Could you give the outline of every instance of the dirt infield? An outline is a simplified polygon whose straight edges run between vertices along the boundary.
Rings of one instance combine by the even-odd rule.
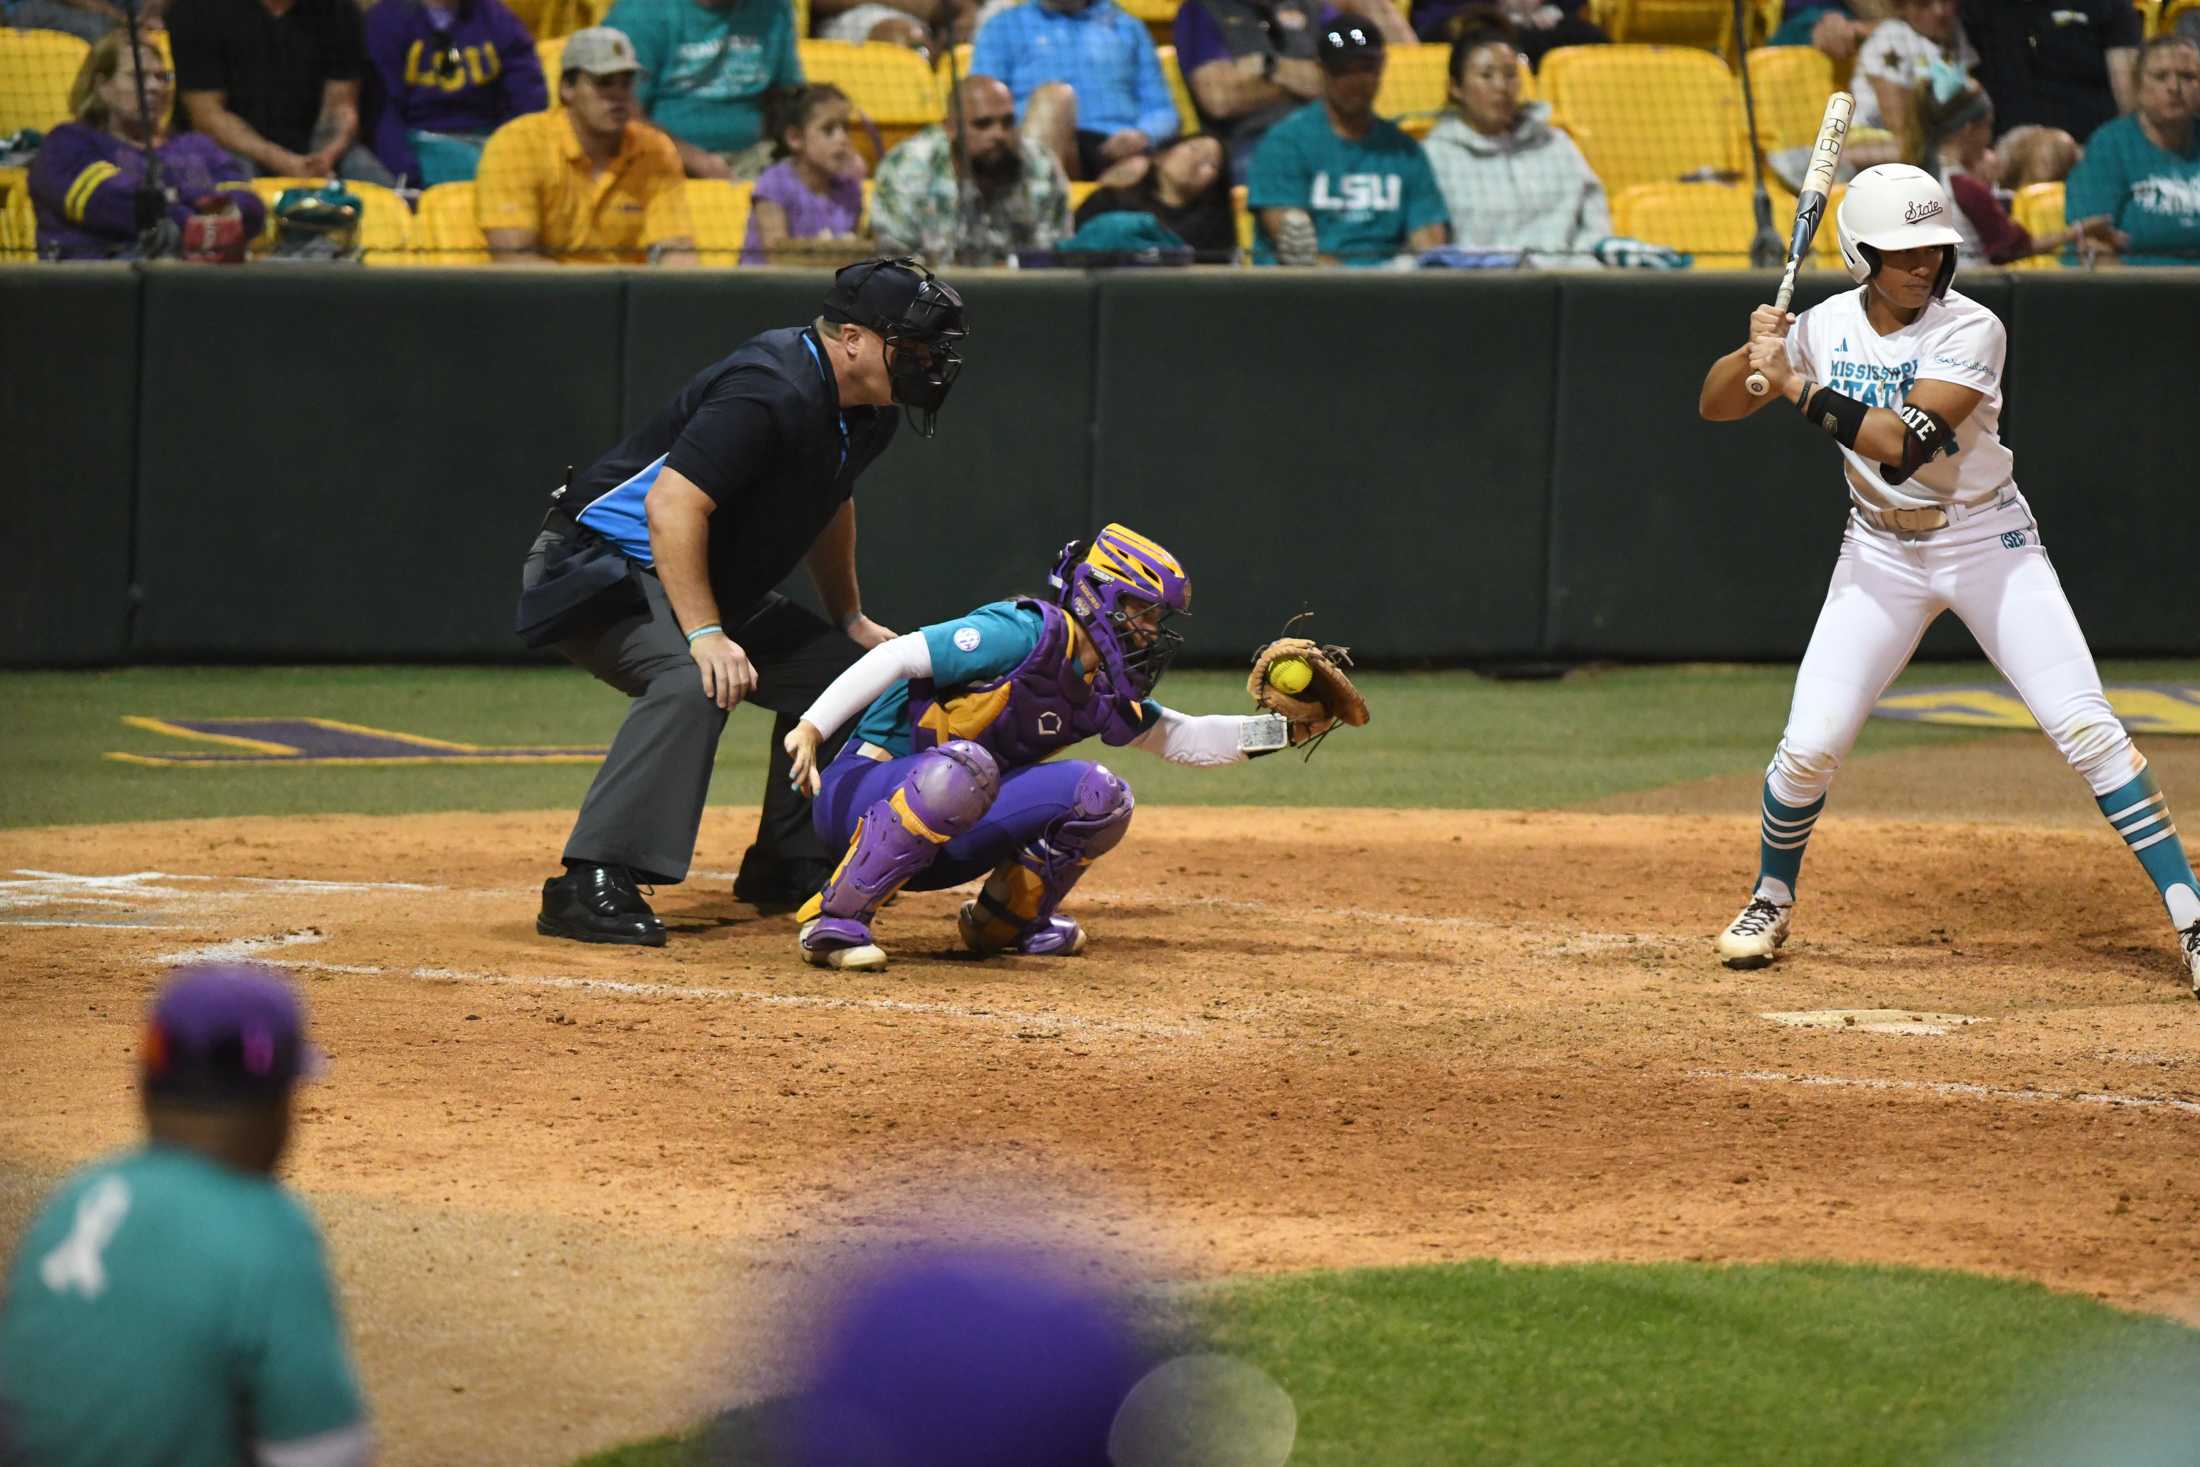
[[[795,962],[789,921],[758,918],[710,878],[659,895],[677,936],[661,953],[585,948],[533,936],[533,896],[568,814],[199,821],[0,833],[0,1026],[0,1222],[11,1234],[39,1184],[131,1134],[129,1063],[140,1006],[163,963],[185,955],[254,954],[298,969],[332,1068],[310,1094],[292,1174],[325,1219],[392,1462],[560,1463],[582,1449],[676,1424],[705,1401],[762,1390],[784,1366],[772,1309],[839,1247],[891,1229],[912,1208],[984,1214],[1008,1193],[1054,1198],[1093,1244],[1167,1276],[1448,1259],[1848,1258],[2005,1272],[2200,1321],[2191,1243],[2200,1228],[2200,1022],[2151,891],[2099,824],[1915,823],[1843,817],[1820,831],[1790,956],[1763,973],[1729,974],[1710,961],[1708,937],[1740,901],[1755,828],[1737,815],[1161,809],[1149,809],[1078,895],[1094,948],[1083,959],[970,962],[953,953],[953,894],[905,897],[881,928],[897,962],[883,975],[826,975]],[[744,811],[712,811],[699,866],[729,871],[748,827]],[[1764,1015],[1818,1010],[1899,1011],[1796,1029]]]

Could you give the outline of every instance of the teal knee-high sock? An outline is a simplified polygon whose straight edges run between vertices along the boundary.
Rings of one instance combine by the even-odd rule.
[[[1784,906],[1792,903],[1805,850],[1816,820],[1826,804],[1824,795],[1805,806],[1788,806],[1774,797],[1768,780],[1764,790],[1760,837],[1760,867],[1756,892]]]
[[[2174,926],[2181,930],[2200,920],[2200,886],[2170,815],[2166,800],[2149,766],[2117,790],[2096,798],[2099,806],[2156,886]]]

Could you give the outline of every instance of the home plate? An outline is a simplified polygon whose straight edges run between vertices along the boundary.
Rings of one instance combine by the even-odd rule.
[[[1853,1031],[1896,1035],[1933,1036],[1945,1035],[1950,1029],[1986,1022],[1976,1017],[1957,1014],[1919,1012],[1901,1009],[1867,1009],[1776,1012],[1763,1013],[1760,1017],[1788,1027]]]

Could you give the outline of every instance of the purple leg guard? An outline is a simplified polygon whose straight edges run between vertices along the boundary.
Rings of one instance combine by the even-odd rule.
[[[933,862],[942,846],[971,829],[989,810],[999,792],[999,769],[991,755],[975,742],[953,741],[923,754],[906,778],[887,798],[876,801],[862,816],[846,854],[819,896],[819,935],[834,940],[869,941],[868,924],[885,899]]]
[[[995,871],[978,896],[972,916],[976,946],[1036,953],[1071,950],[1083,940],[1075,923],[1054,914],[1091,862],[1115,847],[1123,838],[1136,805],[1130,787],[1104,766],[1093,763],[1079,780],[1067,811],[1033,841]]]

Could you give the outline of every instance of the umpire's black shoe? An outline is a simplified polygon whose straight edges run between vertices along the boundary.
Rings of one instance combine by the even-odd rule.
[[[582,863],[569,865],[564,876],[545,880],[537,930],[539,934],[585,942],[659,947],[666,943],[665,929],[641,895],[631,871],[622,867]]]
[[[797,910],[822,888],[832,874],[832,866],[823,863],[795,862],[768,865],[745,858],[733,884],[732,893],[736,900],[754,905],[767,914]]]

